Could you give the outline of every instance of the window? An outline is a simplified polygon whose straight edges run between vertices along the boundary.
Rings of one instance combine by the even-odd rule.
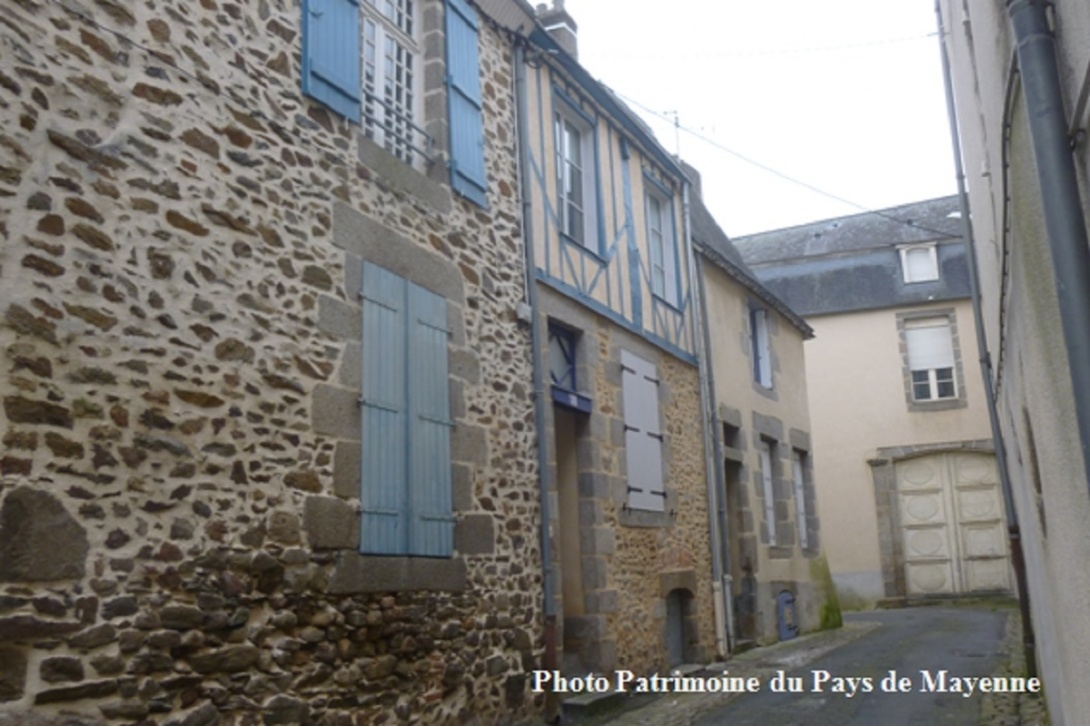
[[[424,37],[417,0],[303,0],[302,92],[361,126],[362,134],[418,170],[433,159],[432,139],[424,130]],[[466,198],[484,206],[486,188],[477,17],[467,0],[445,0],[446,71],[428,77],[445,78],[449,117],[451,187]],[[440,59],[427,57],[429,64]]]
[[[548,350],[550,377],[554,403],[583,412],[591,412],[591,399],[578,393],[577,388],[578,383],[576,365],[577,334],[573,331],[557,324],[550,324],[548,332]]]
[[[447,300],[377,265],[363,263],[361,515],[361,552],[394,555],[450,556],[453,551],[450,420],[448,387]]]
[[[596,222],[593,130],[588,120],[567,108],[563,101],[558,100],[557,105],[566,107],[555,115],[555,134],[558,207],[557,211],[560,231],[563,236],[573,242],[597,252]]]
[[[761,386],[765,388],[772,388],[772,370],[767,319],[767,311],[762,308],[750,308],[750,333],[754,380]]]
[[[809,547],[808,511],[806,505],[806,497],[808,470],[808,453],[795,449],[792,454],[793,479],[794,483],[797,528],[800,548],[804,550]]]
[[[662,453],[663,436],[661,432],[659,398],[659,382],[655,365],[627,351],[622,350],[621,357],[625,442],[628,479],[628,507],[638,510],[664,511],[666,495],[663,476]]]
[[[655,192],[647,192],[646,199],[647,233],[648,238],[651,284],[651,288],[654,295],[673,305],[678,306],[677,255],[673,231],[673,215],[668,199]]]
[[[777,545],[776,518],[775,508],[774,489],[773,457],[776,447],[775,443],[762,438],[758,447],[759,454],[765,519],[765,528],[769,546]]]
[[[923,282],[937,280],[939,276],[935,243],[924,245],[918,245],[902,247],[900,251],[903,279],[905,283]]]
[[[910,319],[905,321],[905,338],[911,383],[912,399],[917,402],[958,398],[955,376],[955,357],[949,317],[938,317]]]
[[[363,97],[362,124],[365,135],[407,163],[413,163],[417,153],[417,106],[420,95],[418,84],[421,62],[416,36],[416,25],[413,0],[364,0],[361,6],[363,10]]]

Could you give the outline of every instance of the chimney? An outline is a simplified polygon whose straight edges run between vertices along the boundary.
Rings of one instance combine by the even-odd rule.
[[[536,12],[538,21],[562,49],[574,58],[578,60],[577,45],[577,25],[564,6],[564,0],[554,0],[551,8],[543,3],[537,5]]]
[[[678,159],[684,173],[689,179],[691,183],[691,192],[694,197],[702,200],[702,178],[700,172],[693,166],[689,164],[684,160]]]

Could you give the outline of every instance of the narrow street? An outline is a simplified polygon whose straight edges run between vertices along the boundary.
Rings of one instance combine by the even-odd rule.
[[[942,670],[955,677],[981,677],[995,674],[1000,664],[1006,617],[1015,613],[984,608],[940,608],[934,607],[875,612],[851,617],[877,622],[881,625],[858,640],[832,651],[804,667],[786,673],[802,688],[802,693],[777,693],[767,689],[734,701],[723,708],[700,715],[695,724],[785,725],[790,724],[978,724],[983,694],[937,690],[936,678]],[[892,671],[912,684],[909,691],[889,693],[882,690],[882,680]]]
[[[760,692],[733,697],[713,694],[672,694],[645,701],[634,699],[621,715],[611,714],[606,724],[789,725],[820,724],[1043,724],[1042,700],[1027,694],[985,694],[973,678],[1023,676],[1017,611],[1005,603],[984,603],[953,607],[937,606],[848,614],[842,630],[813,634],[739,655],[724,665],[733,676],[759,676],[762,686]],[[773,690],[781,674],[784,691]],[[896,672],[896,681],[889,681],[890,671]]]

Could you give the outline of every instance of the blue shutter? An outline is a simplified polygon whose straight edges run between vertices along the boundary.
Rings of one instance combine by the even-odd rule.
[[[302,73],[302,89],[304,93],[325,104],[338,113],[358,123],[360,118],[361,69],[360,46],[360,12],[358,0],[303,0]]]
[[[407,485],[408,444],[407,440],[408,414],[406,369],[406,280],[380,267],[363,263],[362,409],[361,496],[361,551],[367,553],[402,554],[408,552],[409,523]]]
[[[454,190],[482,207],[487,205],[486,193],[487,187],[484,164],[484,145],[476,14],[465,0],[446,0],[446,30],[450,147],[451,184]]]
[[[408,352],[410,423],[409,483],[412,501],[412,518],[410,526],[410,550],[413,554],[428,556],[450,556],[453,551],[452,485],[451,480],[451,423],[449,407],[447,338],[447,300],[409,282],[408,286],[409,348]]]

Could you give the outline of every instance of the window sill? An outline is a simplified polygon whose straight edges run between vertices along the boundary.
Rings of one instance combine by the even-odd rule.
[[[463,592],[466,587],[466,564],[462,557],[444,558],[366,555],[350,551],[342,551],[337,555],[328,590],[334,594],[348,594],[376,592],[426,590],[430,591]]]
[[[677,304],[673,303],[668,299],[663,296],[653,292],[652,297],[654,301],[667,307],[677,313],[683,313],[683,309]]]
[[[930,400],[923,401],[909,400],[908,405],[909,411],[914,412],[928,412],[953,410],[968,407],[967,401],[963,398],[959,397],[957,398]]]
[[[557,232],[561,241],[575,248],[589,256],[600,265],[604,266],[608,264],[608,260],[599,252],[580,242],[564,232]]]

